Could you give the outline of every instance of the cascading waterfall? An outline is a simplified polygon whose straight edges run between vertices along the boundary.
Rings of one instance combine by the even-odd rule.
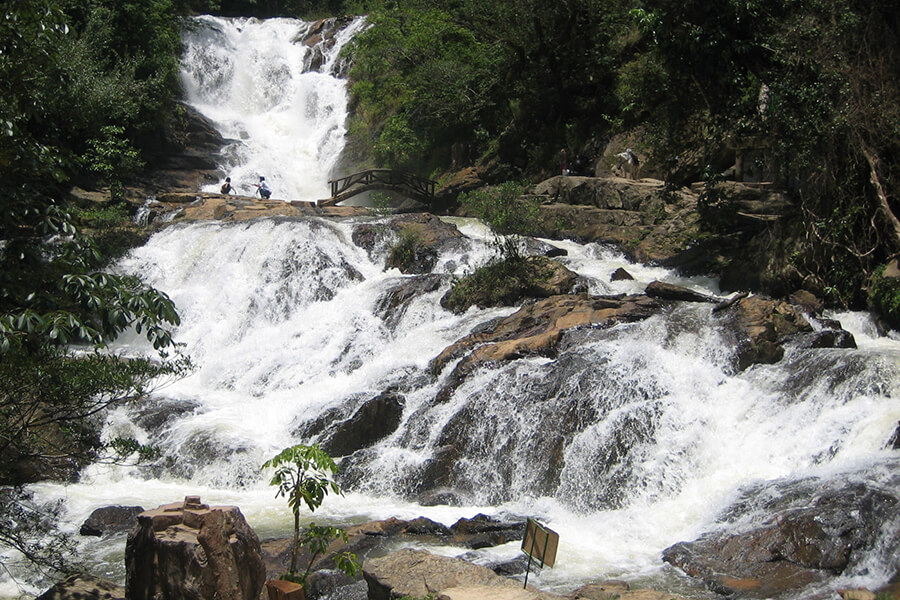
[[[176,336],[197,364],[195,373],[156,392],[147,402],[115,412],[106,435],[130,435],[163,448],[164,458],[148,468],[93,466],[78,485],[36,485],[43,498],[66,498],[73,530],[97,506],[115,503],[153,506],[197,492],[210,502],[237,504],[263,536],[289,532],[289,512],[267,487],[258,465],[288,444],[318,440],[306,425],[322,416],[335,421],[347,418],[365,401],[387,389],[399,390],[405,401],[400,427],[390,436],[344,460],[349,495],[330,499],[317,517],[346,523],[379,518],[424,516],[447,523],[482,512],[539,516],[563,536],[558,565],[534,577],[536,584],[564,589],[603,577],[642,578],[673,589],[658,555],[663,548],[716,527],[716,518],[746,486],[816,477],[823,481],[860,480],[889,489],[897,483],[897,453],[884,447],[900,416],[897,404],[900,341],[871,335],[858,315],[845,315],[861,347],[855,350],[791,349],[783,361],[735,374],[729,365],[731,349],[716,327],[708,305],[684,306],[637,323],[572,333],[557,359],[523,359],[478,369],[444,404],[434,399],[447,374],[428,375],[429,360],[480,324],[515,309],[472,310],[456,316],[438,306],[449,281],[391,314],[383,310],[385,295],[411,278],[383,268],[384,244],[370,254],[350,242],[355,221],[271,220],[234,224],[208,223],[169,226],[124,260],[119,268],[142,275],[173,298],[184,318]],[[633,264],[600,246],[561,243],[570,254],[561,260],[581,273],[594,293],[631,293],[658,278],[712,292],[706,281],[684,280],[662,270]],[[461,456],[451,465],[464,506],[419,506],[414,495],[423,464],[438,454],[450,438]],[[458,274],[485,259],[491,247],[474,226],[461,227],[471,238],[439,261],[442,274]],[[874,552],[870,563],[848,575],[851,584],[869,584],[889,569],[891,558]],[[515,557],[519,548],[514,544],[483,551],[484,561]],[[636,280],[609,283],[609,274],[625,265]],[[123,349],[141,350],[140,339],[123,340]],[[560,465],[557,477],[545,477],[552,465]]]
[[[340,51],[348,40],[366,24],[360,17],[337,32],[332,39],[309,43],[303,41],[313,24],[293,19],[227,19],[205,16],[195,19],[184,37],[185,49],[182,61],[181,79],[187,102],[211,120],[230,143],[223,149],[221,167],[240,194],[254,195],[259,176],[264,176],[273,190],[273,198],[288,200],[317,200],[331,195],[327,183],[343,149],[347,108],[346,82],[341,77]],[[219,185],[213,184],[205,191],[218,191]]]
[[[660,562],[662,549],[724,525],[717,520],[748,487],[804,481],[861,481],[888,489],[897,488],[900,457],[884,445],[900,419],[900,339],[878,336],[865,314],[835,315],[855,334],[859,349],[789,349],[783,361],[736,373],[731,365],[732,349],[705,305],[683,305],[640,322],[568,333],[556,358],[527,358],[478,368],[443,403],[435,400],[453,365],[433,376],[428,365],[443,349],[491,319],[511,314],[515,308],[472,309],[458,316],[439,307],[450,278],[483,262],[492,252],[484,227],[472,221],[452,220],[467,237],[456,247],[442,252],[435,272],[446,277],[440,285],[393,309],[385,309],[390,291],[414,279],[384,267],[385,240],[369,252],[352,243],[353,229],[363,220],[308,219],[171,225],[120,262],[118,269],[140,275],[173,298],[183,319],[175,335],[197,366],[192,375],[161,387],[139,405],[120,408],[108,420],[105,436],[131,436],[161,448],[165,456],[151,466],[94,465],[76,485],[42,484],[32,487],[42,500],[65,500],[69,518],[63,527],[74,532],[94,508],[111,504],[154,506],[197,493],[210,504],[237,504],[262,537],[287,534],[291,529],[290,511],[266,484],[259,465],[288,444],[321,441],[329,425],[350,417],[363,403],[388,389],[403,397],[401,424],[383,440],[342,460],[346,497],[329,497],[316,517],[342,525],[374,519],[428,517],[446,524],[481,513],[538,517],[562,535],[557,566],[530,577],[537,586],[567,591],[584,582],[620,577],[701,598],[706,594]],[[285,60],[308,25],[295,21],[226,20],[202,17],[188,36],[184,71],[190,99],[236,141],[226,167],[240,187],[261,172],[298,197],[316,194],[337,156],[321,150],[341,131],[343,105],[336,99],[322,113],[293,110],[336,92],[319,72],[313,84],[300,84],[303,67]],[[591,294],[639,293],[654,279],[717,294],[714,280],[680,278],[662,269],[633,264],[601,245],[551,242],[569,253],[560,260],[583,277]],[[449,448],[456,454],[445,466],[462,506],[419,505],[423,472]],[[893,540],[889,537],[841,579],[844,585],[874,585],[891,574]],[[81,539],[82,556],[108,577],[123,580],[124,540]],[[510,559],[519,554],[517,542],[479,552],[479,561]],[[262,148],[264,143],[293,144],[308,162],[279,163],[286,152]],[[148,351],[139,335],[119,340],[122,352]],[[635,280],[610,282],[610,273],[624,265]],[[16,585],[0,580],[0,597],[16,596]],[[431,548],[438,553],[463,554],[462,548]],[[262,39],[257,50],[245,47],[246,39]],[[746,521],[765,516],[747,508]]]

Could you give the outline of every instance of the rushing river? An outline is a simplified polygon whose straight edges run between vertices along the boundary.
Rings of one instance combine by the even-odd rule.
[[[110,416],[105,436],[129,435],[159,446],[165,455],[154,465],[135,467],[97,465],[87,470],[79,483],[34,485],[40,499],[66,501],[65,529],[75,532],[94,508],[111,504],[155,506],[198,493],[209,504],[237,504],[262,538],[289,533],[291,514],[260,472],[260,465],[286,445],[318,441],[304,426],[323,414],[346,418],[364,402],[390,388],[403,395],[401,425],[380,442],[344,461],[355,474],[344,497],[329,497],[316,518],[344,525],[377,519],[426,517],[448,524],[477,514],[535,516],[561,535],[557,565],[529,578],[536,586],[565,591],[586,583],[614,577],[703,598],[709,594],[660,560],[661,550],[720,526],[716,520],[747,487],[804,480],[857,481],[889,489],[897,484],[898,452],[885,446],[900,418],[900,339],[880,336],[864,313],[833,314],[856,336],[858,350],[789,348],[782,362],[734,372],[730,348],[705,305],[683,306],[639,322],[572,337],[558,358],[528,358],[478,368],[444,403],[434,401],[450,370],[431,377],[428,363],[449,345],[491,319],[513,313],[513,307],[451,314],[438,305],[450,282],[417,297],[395,313],[382,310],[384,294],[410,277],[384,268],[385,244],[370,253],[351,242],[353,227],[374,218],[351,220],[263,220],[236,224],[204,223],[169,226],[117,265],[171,295],[183,317],[175,337],[197,366],[189,377],[162,385],[144,405],[120,408]],[[329,71],[337,56],[331,53],[319,71],[305,72],[306,49],[294,42],[309,25],[295,20],[239,21],[203,17],[187,36],[184,75],[189,101],[213,119],[234,142],[222,163],[240,187],[262,172],[291,198],[317,198],[339,156],[346,109],[344,82]],[[549,242],[568,251],[560,260],[583,277],[592,294],[639,293],[655,279],[718,294],[715,280],[681,278],[666,270],[634,264],[602,245]],[[461,506],[422,506],[415,487],[424,464],[434,457],[450,427],[455,430],[463,457],[453,465]],[[489,233],[476,222],[450,219],[466,236],[464,242],[441,253],[435,272],[456,276],[483,262],[491,253]],[[81,553],[98,574],[123,581],[124,536],[111,539],[81,538]],[[848,586],[882,584],[897,566],[889,539],[835,583]],[[0,596],[39,592],[44,582],[0,576]],[[517,557],[518,542],[475,553],[483,563]],[[563,466],[547,481],[547,439],[565,440],[556,450]],[[145,352],[139,337],[121,339],[121,351]],[[610,274],[624,266],[636,279],[611,283]],[[465,549],[435,546],[434,552],[461,556]],[[263,86],[254,77],[271,77]]]

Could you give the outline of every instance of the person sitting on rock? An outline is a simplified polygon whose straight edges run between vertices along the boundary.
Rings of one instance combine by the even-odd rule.
[[[234,194],[234,189],[232,185],[231,186],[231,181],[230,177],[226,177],[225,181],[221,187],[221,194]]]
[[[272,193],[263,176],[260,176],[259,181],[261,182],[258,184],[254,184],[258,189],[259,194],[261,198],[265,199],[269,199]]]

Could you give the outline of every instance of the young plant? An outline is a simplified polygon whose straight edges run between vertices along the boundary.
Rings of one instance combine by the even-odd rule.
[[[331,541],[340,537],[346,540],[346,532],[336,527],[321,527],[311,524],[301,536],[300,509],[303,504],[312,512],[319,508],[329,493],[342,494],[332,477],[338,469],[332,458],[316,445],[309,446],[300,444],[284,449],[277,455],[263,464],[263,468],[275,468],[270,484],[278,487],[276,497],[285,496],[294,516],[294,531],[289,570],[283,578],[300,583],[304,583],[315,558],[324,552]],[[341,553],[335,559],[337,567],[349,575],[355,575],[360,568],[353,553]],[[306,570],[301,576],[297,574],[300,547],[308,548],[312,555]]]

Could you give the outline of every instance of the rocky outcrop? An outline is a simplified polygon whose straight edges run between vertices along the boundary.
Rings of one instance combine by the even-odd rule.
[[[515,600],[527,599],[532,600],[539,598],[549,600],[561,596],[528,590],[527,595],[517,594],[511,595],[501,592],[507,590],[523,591],[519,582],[499,576],[489,569],[460,559],[438,556],[423,550],[405,549],[386,556],[367,560],[363,566],[364,576],[368,585],[370,600],[388,600],[405,596],[420,598],[430,595],[440,596],[445,593],[450,598],[492,598],[493,588],[498,588],[496,598]],[[461,588],[478,588],[470,592],[464,592]]]
[[[183,502],[166,505],[139,514],[137,524],[129,536],[126,547],[126,587],[129,600],[150,600],[161,597],[171,600],[204,600],[210,598],[222,600],[257,600],[265,580],[265,568],[261,557],[259,539],[236,506],[210,506],[200,503],[199,497],[189,495]]]
[[[900,499],[896,494],[859,484],[851,484],[835,489],[820,489],[820,482],[808,481],[792,484],[783,484],[780,490],[764,489],[751,492],[736,505],[727,517],[728,521],[737,521],[751,511],[764,511],[772,516],[760,524],[735,533],[733,529],[707,535],[695,541],[676,544],[663,552],[663,558],[692,576],[700,578],[716,592],[744,598],[766,598],[799,591],[809,585],[826,580],[860,563],[865,553],[873,547],[884,524],[894,522],[900,512]]]
[[[583,241],[615,244],[637,260],[644,262],[678,261],[678,257],[687,252],[700,236],[700,222],[697,210],[697,195],[686,189],[668,190],[662,181],[649,179],[631,180],[615,177],[583,177],[557,176],[540,183],[534,187],[533,194],[543,200],[539,233],[543,237],[576,239]]]
[[[38,600],[126,600],[126,589],[110,581],[87,574],[73,574],[55,585],[35,599]]]
[[[719,299],[689,289],[684,287],[653,280],[645,289],[645,294],[650,297],[663,300],[690,302],[719,302]]]
[[[144,511],[143,507],[135,506],[108,506],[95,509],[82,525],[79,533],[84,536],[102,536],[130,531],[134,525],[138,515]]]
[[[143,208],[150,213],[149,223],[185,222],[215,220],[227,222],[240,221],[264,217],[295,217],[314,216],[337,217],[359,216],[370,214],[366,209],[358,207],[318,207],[308,202],[289,202],[275,199],[267,200],[244,196],[224,195],[216,193],[186,191],[159,193]]]
[[[310,49],[305,71],[319,71],[324,64],[326,52],[334,46],[336,35],[343,29],[352,22],[352,17],[343,16],[317,20],[311,25],[302,39],[296,40]],[[332,73],[338,77],[346,77],[346,71],[349,66],[349,61],[344,61],[339,63]]]
[[[430,365],[432,372],[437,373],[453,360],[463,356],[451,376],[451,382],[459,382],[466,374],[485,362],[510,360],[526,356],[553,356],[564,332],[581,327],[607,327],[616,323],[636,321],[649,317],[659,305],[657,301],[645,296],[601,297],[579,294],[553,296],[524,306],[513,314],[496,322],[485,330],[466,336],[444,350]]]
[[[386,326],[392,329],[396,327],[406,313],[411,301],[424,294],[437,291],[446,282],[446,276],[432,275],[422,275],[405,278],[396,285],[385,291],[378,300],[374,313],[384,320]]]
[[[755,363],[770,364],[780,361],[784,355],[786,342],[793,339],[798,339],[798,334],[813,334],[813,328],[800,310],[786,302],[757,295],[744,297],[718,313],[734,338],[733,345],[735,349],[735,365],[738,370],[744,370]],[[815,335],[817,347],[854,347],[855,343],[847,332],[833,330],[833,334]]]
[[[521,540],[524,536],[525,528],[525,521],[506,521],[483,514],[479,514],[469,519],[462,518],[451,526],[452,539],[455,544],[475,549],[498,546],[513,541]]]

